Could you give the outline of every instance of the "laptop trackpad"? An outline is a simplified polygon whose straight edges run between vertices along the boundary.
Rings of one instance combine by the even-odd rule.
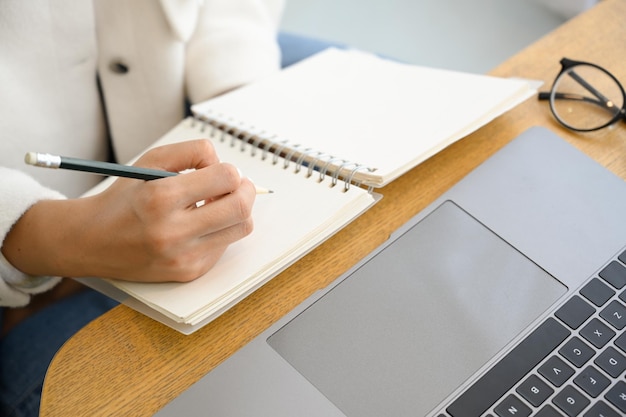
[[[322,393],[348,416],[425,415],[567,291],[563,285],[450,201],[446,202],[269,338],[268,343]]]

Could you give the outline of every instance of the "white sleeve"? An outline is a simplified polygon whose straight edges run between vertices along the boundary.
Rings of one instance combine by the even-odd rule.
[[[195,30],[188,41],[186,51],[186,78],[188,94],[192,103],[200,102],[221,93],[263,77],[280,69],[280,49],[277,39],[278,30],[284,4],[284,0],[233,0],[223,1],[205,0],[200,8]]]
[[[60,193],[43,186],[27,175],[19,171],[0,166],[0,248],[11,228],[22,215],[34,204],[38,201],[48,199],[64,199],[65,197]],[[51,288],[59,282],[60,278],[56,277],[44,277],[27,275],[14,268],[5,258],[0,250],[0,306],[11,307],[23,306],[29,303],[30,295],[45,291]]]

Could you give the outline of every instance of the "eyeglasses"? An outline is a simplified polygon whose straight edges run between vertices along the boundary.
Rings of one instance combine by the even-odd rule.
[[[538,100],[549,100],[552,113],[559,122],[568,128],[576,131],[585,132],[597,130],[610,125],[620,120],[626,121],[626,94],[624,89],[617,79],[605,69],[592,63],[576,61],[564,58],[560,62],[562,67],[553,84],[550,92],[539,92]]]

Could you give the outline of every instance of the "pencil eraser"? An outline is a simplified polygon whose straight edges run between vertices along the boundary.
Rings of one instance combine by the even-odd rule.
[[[37,154],[34,152],[28,152],[25,156],[25,162],[30,165],[35,165],[37,162]]]

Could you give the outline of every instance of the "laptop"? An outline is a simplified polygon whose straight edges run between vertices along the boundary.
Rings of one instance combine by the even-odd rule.
[[[426,416],[441,417],[516,416],[561,416],[612,417],[626,414],[626,187],[626,183],[544,127],[532,127],[505,146],[391,236],[389,240],[322,291],[315,294],[164,407],[156,416],[328,416]]]

